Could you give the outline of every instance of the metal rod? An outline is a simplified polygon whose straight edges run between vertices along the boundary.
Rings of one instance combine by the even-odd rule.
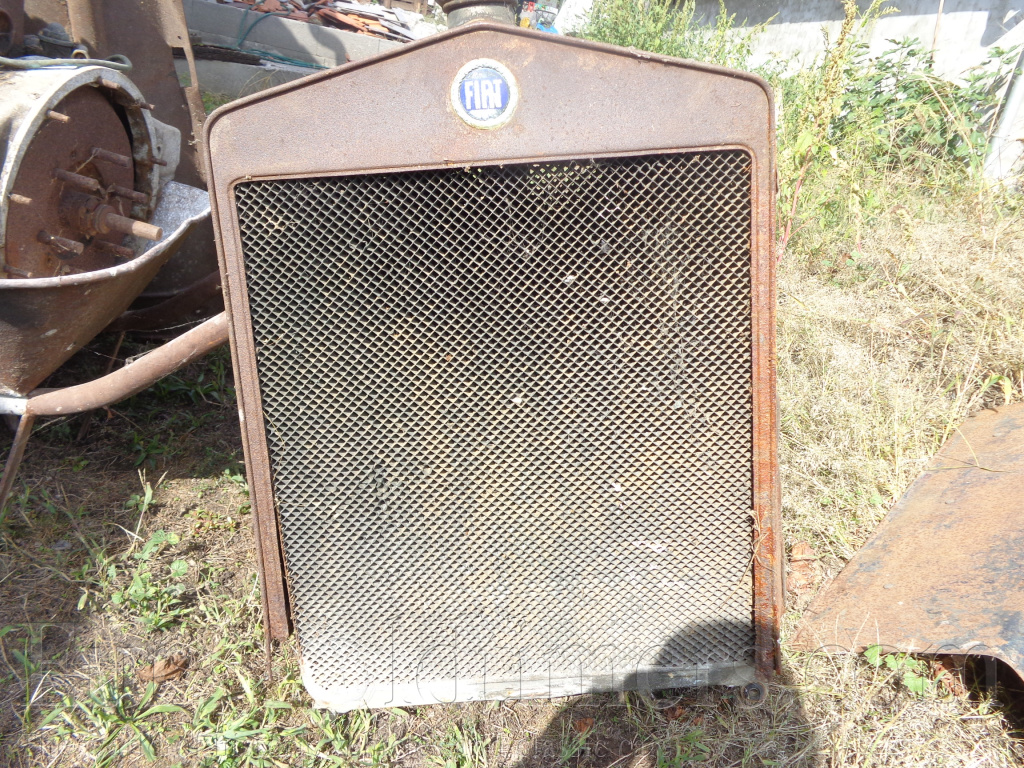
[[[0,513],[2,513],[7,501],[23,456],[36,416],[28,412],[20,416],[17,430],[0,481]]]
[[[120,257],[127,259],[133,259],[136,254],[132,249],[103,240],[95,239],[92,244],[99,248],[113,253]]]
[[[85,248],[83,243],[76,241],[53,235],[44,231],[40,231],[37,237],[40,242],[56,246],[66,252],[70,252],[80,256],[84,252]]]
[[[91,150],[93,157],[119,166],[125,168],[132,168],[132,158],[105,149],[93,147]]]
[[[149,196],[144,193],[140,192],[116,185],[110,188],[112,193],[117,196],[124,198],[143,205],[147,205],[150,200]]]
[[[88,192],[98,192],[101,188],[100,183],[95,179],[58,168],[53,171],[54,177],[71,185]]]
[[[113,213],[109,212],[103,215],[101,231],[111,230],[125,234],[129,234],[153,241],[159,241],[163,236],[162,228]]]
[[[112,404],[135,394],[226,342],[228,338],[227,314],[223,312],[189,331],[159,347],[129,365],[88,383],[62,389],[48,390],[29,395],[0,481],[0,511],[2,511],[14,482],[35,419],[40,416],[77,414]]]
[[[88,383],[28,396],[25,413],[37,416],[74,414],[110,405],[138,393],[157,381],[225,343],[228,337],[228,326],[226,314],[222,312],[133,362],[107,375]]]

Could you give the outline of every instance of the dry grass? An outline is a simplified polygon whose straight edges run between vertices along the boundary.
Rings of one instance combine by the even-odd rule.
[[[238,481],[239,436],[221,355],[115,408],[111,419],[97,419],[87,444],[74,443],[75,422],[44,427],[31,444],[21,476],[25,491],[0,524],[0,763],[13,766],[365,766],[680,766],[696,760],[717,766],[1011,766],[1024,762],[1024,752],[998,702],[981,693],[967,698],[910,693],[891,670],[874,668],[860,658],[786,653],[786,673],[759,710],[742,709],[728,690],[712,689],[684,692],[681,699],[656,701],[633,695],[433,707],[336,716],[309,710],[289,644],[275,652],[273,681],[265,678],[246,494]],[[975,408],[1024,398],[1024,228],[1015,215],[987,204],[907,193],[892,182],[901,199],[869,227],[851,264],[819,233],[803,232],[780,267],[779,364],[783,428],[784,513],[787,543],[808,540],[821,555],[827,580],[855,552],[955,424]],[[144,571],[162,599],[180,599],[184,613],[165,630],[147,628],[156,609],[115,604],[112,599]],[[184,677],[162,684],[150,703],[182,708],[145,715],[137,668],[179,651],[190,658]],[[125,503],[143,490],[134,462],[139,458],[155,491],[152,506]],[[159,529],[180,537],[143,558],[144,544]],[[795,598],[786,619],[787,637],[811,595]],[[158,758],[151,764],[134,727],[153,743]],[[173,577],[174,561],[185,561],[185,572]],[[88,355],[70,376],[93,365]]]

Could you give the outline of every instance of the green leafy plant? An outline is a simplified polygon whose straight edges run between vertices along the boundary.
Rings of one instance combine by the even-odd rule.
[[[292,711],[292,705],[284,701],[262,698],[251,680],[240,670],[235,671],[241,686],[241,696],[234,695],[226,688],[220,687],[197,707],[192,719],[191,729],[204,745],[198,757],[202,766],[225,766],[229,768],[264,768],[281,764],[266,756],[293,752],[292,746],[305,743],[295,738],[307,730],[306,726],[285,726],[281,721]]]
[[[149,509],[152,503],[154,495],[154,489],[152,485],[146,481],[144,471],[140,471],[139,475],[143,488],[142,493],[135,493],[131,495],[125,504],[126,508],[137,512],[140,516],[145,514]]]
[[[438,754],[431,757],[431,764],[440,768],[484,768],[487,764],[487,749],[489,742],[480,732],[476,724],[470,722],[461,724],[453,723],[449,726],[443,737],[436,746]]]
[[[248,496],[249,490],[246,477],[241,467],[231,467],[223,470],[222,476],[224,480],[236,486]]]
[[[1000,101],[1001,88],[1012,72],[1017,53],[993,47],[990,58],[954,80],[938,76],[932,54],[917,39],[890,40],[890,49],[873,56],[859,35],[868,23],[892,10],[877,0],[862,12],[853,0],[845,0],[845,18],[837,37],[828,43],[823,62],[786,77],[772,78],[783,108],[779,134],[780,199],[780,252],[785,250],[794,236],[806,227],[833,240],[852,238],[838,259],[823,259],[823,266],[857,272],[857,279],[868,279],[860,270],[862,231],[887,209],[906,204],[907,189],[916,187],[951,192],[963,189],[974,195],[984,188],[980,171],[987,152]]]
[[[32,652],[42,644],[43,634],[47,625],[16,625],[3,627],[0,631],[0,650],[8,649],[15,665],[10,667],[17,677],[24,691],[22,708],[19,715],[23,725],[27,730],[33,723],[32,709],[38,700],[48,673],[41,676],[33,683],[41,669]],[[12,645],[6,638],[14,633],[23,634],[19,647]]]
[[[688,763],[707,761],[711,754],[711,750],[702,742],[706,736],[702,730],[695,729],[676,739],[667,744],[659,744],[656,753],[656,768],[680,768]]]
[[[1011,72],[1018,51],[993,48],[989,59],[965,73],[961,82],[940,77],[935,72],[933,55],[918,39],[888,40],[893,47],[876,57],[869,56],[867,44],[857,43],[846,67],[845,78],[848,84],[840,105],[840,112],[832,127],[832,144],[858,142],[864,145],[862,156],[865,162],[891,166],[913,163],[925,164],[936,159],[961,163],[967,169],[978,169],[985,157],[999,101],[999,92]]]
[[[209,356],[204,366],[197,371],[193,369],[185,369],[194,372],[194,376],[178,375],[171,375],[162,379],[154,385],[153,389],[162,398],[189,402],[193,404],[222,404],[234,399],[234,389],[229,385],[230,361],[225,352],[215,352]]]
[[[713,26],[704,24],[704,20],[696,16],[695,0],[685,0],[681,4],[673,0],[595,0],[579,34],[585,38],[664,55],[697,60],[742,69],[747,68],[752,51],[752,44],[767,22],[746,33],[735,29],[735,14],[728,14],[722,1]]]
[[[307,756],[318,761],[313,764],[342,768],[354,765],[381,766],[391,765],[401,741],[392,733],[379,740],[374,739],[374,714],[364,710],[358,710],[342,715],[336,715],[328,712],[310,711],[310,719],[314,728],[310,731],[320,737],[315,741],[299,741],[298,745]],[[391,714],[403,719],[409,716],[403,710],[390,710]]]
[[[165,457],[171,453],[171,449],[163,440],[164,435],[148,436],[132,431],[129,436],[131,443],[131,449],[134,456],[134,466],[139,467],[143,465],[152,468],[156,466],[156,462],[159,457]]]
[[[780,241],[780,251],[785,249],[791,237],[802,190],[810,172],[819,159],[834,152],[828,141],[833,125],[842,110],[842,96],[849,73],[857,32],[871,21],[887,12],[882,7],[886,0],[873,0],[865,12],[861,13],[855,0],[844,0],[844,19],[835,40],[826,42],[826,52],[821,66],[795,79],[798,88],[790,88],[790,95],[798,95],[796,106],[790,108],[795,115],[793,131],[783,131],[783,144],[780,161],[783,174],[792,173],[792,186],[782,190],[789,193],[789,211]]]
[[[585,727],[578,727],[573,723],[563,723],[559,751],[558,766],[565,766],[570,765],[571,761],[584,751],[589,737],[592,731],[592,722],[584,723]]]
[[[84,610],[91,598],[109,595],[109,604],[137,615],[150,631],[166,629],[193,610],[181,599],[186,589],[182,581],[188,573],[188,563],[178,558],[167,567],[168,578],[158,578],[149,565],[150,561],[166,547],[176,545],[180,540],[178,535],[160,529],[153,532],[137,551],[130,549],[118,557],[111,556],[101,547],[89,546],[89,555],[85,562],[70,575],[82,590],[77,609]],[[123,565],[137,561],[129,582],[120,588],[116,586],[131,569]]]
[[[169,576],[174,583],[163,582],[154,577],[148,566],[138,567],[127,586],[111,594],[111,602],[135,613],[150,631],[163,630],[192,611],[181,598],[186,588],[181,582],[188,571],[188,564],[180,559],[172,562],[169,567]],[[157,531],[135,557],[145,561],[167,541],[177,542],[177,535]]]
[[[936,690],[935,682],[929,676],[927,663],[904,653],[885,653],[881,646],[873,645],[864,650],[864,657],[871,666],[877,668],[885,667],[899,676],[902,683],[908,690],[919,697]]]
[[[140,551],[134,553],[132,557],[137,560],[148,561],[166,546],[179,544],[180,538],[176,533],[168,533],[160,528],[152,533],[150,537],[143,545]]]
[[[45,717],[40,727],[55,729],[59,737],[75,736],[97,743],[89,749],[99,768],[117,765],[134,745],[138,746],[148,761],[155,761],[157,757],[152,738],[153,733],[162,731],[161,724],[150,722],[156,715],[183,711],[181,707],[171,704],[150,705],[157,691],[157,683],[150,683],[136,702],[134,692],[128,687],[109,681],[89,693],[81,701],[64,694],[60,704]]]

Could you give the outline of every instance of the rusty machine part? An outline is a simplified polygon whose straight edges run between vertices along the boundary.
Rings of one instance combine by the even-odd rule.
[[[755,75],[481,21],[235,102],[209,117],[206,141],[257,540],[266,629],[275,639],[297,630],[303,681],[318,705],[338,710],[474,699],[543,697],[612,689],[734,684],[756,701],[775,670],[782,599],[774,364],[774,131],[771,87]],[[345,141],[322,141],[339,114],[350,114]]]
[[[836,579],[818,595],[806,611],[795,638],[795,647],[804,651],[857,652],[876,644],[888,650],[928,655],[994,657],[1005,662],[1024,680],[1024,503],[1019,491],[1024,477],[1024,404],[980,411],[956,430],[861,550],[857,552]]]
[[[8,136],[0,178],[0,394],[25,395],[127,308],[173,251],[169,248],[147,248],[165,234],[151,221],[159,189],[162,148],[169,142],[157,138],[158,124],[151,117],[141,93],[125,75],[102,67],[5,71],[0,102],[0,125]]]
[[[142,389],[227,340],[223,314],[157,349],[124,368],[87,383],[63,389],[30,391],[41,378],[40,372],[55,369],[73,351],[81,347],[123,311],[197,224],[209,219],[209,198],[205,191],[171,181],[162,190],[149,226],[162,230],[162,240],[125,264],[90,272],[56,277],[0,281],[0,376],[0,414],[20,417],[19,427],[0,481],[0,510],[8,497],[34,420],[41,416],[74,414],[114,403]]]
[[[176,129],[181,134],[180,156],[168,159],[178,164],[174,179],[194,187],[205,187],[205,170],[196,153],[205,115],[181,0],[156,0],[149,2],[98,2],[94,0],[26,0],[25,7],[28,13],[27,31],[36,33],[45,22],[57,22],[63,25],[77,45],[84,46],[95,59],[123,53],[132,61],[131,79],[152,105],[151,116]],[[166,301],[218,270],[211,223],[206,221],[196,226],[187,240],[160,270],[143,292],[136,306]],[[190,85],[182,86],[175,70],[172,52],[175,48],[183,50],[189,69]],[[185,315],[171,316],[171,304],[165,307],[166,322],[161,327],[178,326],[197,317],[194,310]],[[206,316],[221,311],[219,294],[214,294],[201,308],[200,315]]]
[[[0,213],[6,214],[0,224],[4,247],[0,249],[0,268],[7,278],[35,278],[91,272],[133,259],[136,251],[124,242],[132,235],[151,241],[159,240],[162,233],[144,222],[152,212],[151,200],[156,191],[155,164],[143,128],[142,105],[129,100],[118,101],[119,85],[100,77],[95,86],[77,87],[44,112],[42,121],[27,132],[28,146],[9,159],[10,171],[5,166],[4,190],[8,205],[0,205]],[[128,136],[121,119],[131,110],[138,127],[135,136]],[[38,77],[25,77],[25,86],[37,86]],[[140,158],[133,157],[133,141],[142,150]],[[6,105],[16,104],[5,88]]]

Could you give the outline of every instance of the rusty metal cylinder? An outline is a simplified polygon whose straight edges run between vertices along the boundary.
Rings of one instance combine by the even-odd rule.
[[[106,212],[102,218],[102,223],[105,229],[132,235],[156,242],[161,239],[163,234],[162,229],[147,223],[122,216],[112,212]]]
[[[442,9],[446,15],[449,28],[453,28],[474,22],[481,21],[493,22],[514,25],[516,14],[516,4],[500,0],[489,2],[478,0],[450,0],[441,3]]]

